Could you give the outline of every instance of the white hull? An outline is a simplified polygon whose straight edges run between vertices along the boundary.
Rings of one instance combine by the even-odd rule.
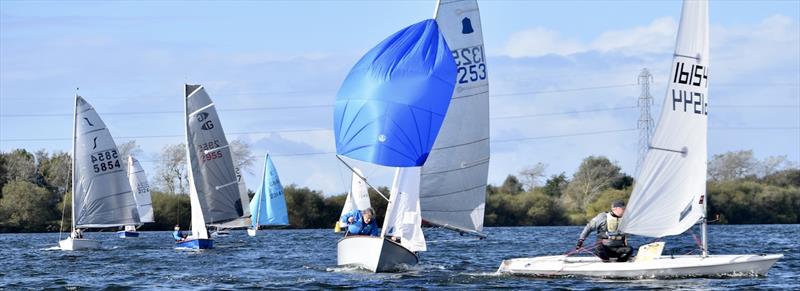
[[[497,272],[515,275],[544,276],[583,276],[617,278],[658,278],[681,277],[699,277],[733,275],[753,275],[764,276],[772,265],[784,255],[780,254],[772,254],[770,255],[713,255],[704,258],[700,256],[662,256],[649,261],[617,263],[602,263],[598,257],[578,257],[550,256],[504,260]]]
[[[59,245],[60,249],[66,251],[70,251],[86,249],[99,249],[99,242],[95,240],[85,239],[74,239],[70,237],[64,240],[59,241]]]
[[[417,255],[397,243],[379,237],[361,236],[349,236],[340,240],[337,245],[337,264],[340,266],[355,266],[375,272],[388,272],[400,269],[405,265],[408,266],[418,264],[418,259]]]
[[[256,235],[257,230],[255,229],[249,228],[248,227],[247,232],[250,237],[255,237]]]

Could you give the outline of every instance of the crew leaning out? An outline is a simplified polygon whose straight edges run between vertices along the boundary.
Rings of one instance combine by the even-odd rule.
[[[616,258],[616,262],[625,262],[631,257],[632,249],[628,244],[626,235],[618,230],[625,210],[625,203],[621,200],[612,202],[611,211],[600,213],[587,224],[580,235],[577,243],[576,248],[580,249],[583,245],[584,241],[591,232],[595,231],[598,243],[594,251],[595,255],[601,258],[603,262],[610,262],[612,258]]]
[[[373,208],[368,208],[363,210],[357,210],[346,213],[340,219],[340,224],[346,225],[348,230],[347,235],[360,235],[379,236],[379,230],[376,222],[374,218],[375,214]]]

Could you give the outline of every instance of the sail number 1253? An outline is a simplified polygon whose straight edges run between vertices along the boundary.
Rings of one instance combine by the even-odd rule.
[[[456,63],[457,69],[457,80],[458,84],[464,84],[481,80],[485,80],[487,76],[485,60],[485,56],[482,45],[453,50],[452,54]]]

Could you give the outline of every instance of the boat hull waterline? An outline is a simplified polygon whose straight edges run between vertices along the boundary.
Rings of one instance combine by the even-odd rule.
[[[604,263],[597,257],[580,257],[548,256],[529,258],[522,258],[503,260],[497,272],[505,274],[547,277],[552,276],[582,276],[612,278],[660,278],[683,277],[709,277],[733,275],[765,276],[773,264],[784,256],[780,254],[770,254],[768,255],[714,255],[706,257],[696,256],[662,256],[653,260],[636,262]]]
[[[337,245],[337,265],[342,266],[353,266],[365,269],[374,272],[389,272],[401,270],[408,266],[412,266],[418,264],[418,256],[401,245],[388,239],[379,237],[363,236],[349,236],[340,240]]]
[[[64,240],[59,241],[59,246],[61,250],[70,251],[86,249],[100,249],[99,242],[100,241],[88,239],[75,239],[70,237]]]
[[[176,249],[213,249],[213,239],[188,239],[186,240],[176,242]]]

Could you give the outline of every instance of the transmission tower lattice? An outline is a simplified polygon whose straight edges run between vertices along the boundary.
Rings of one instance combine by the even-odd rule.
[[[641,88],[641,92],[638,99],[639,117],[637,127],[639,129],[638,154],[636,168],[635,172],[637,176],[643,164],[645,156],[650,146],[650,140],[652,136],[654,128],[654,121],[651,115],[651,105],[653,105],[653,98],[650,92],[650,85],[653,80],[652,76],[647,68],[643,68],[641,72],[638,76],[638,84]]]

